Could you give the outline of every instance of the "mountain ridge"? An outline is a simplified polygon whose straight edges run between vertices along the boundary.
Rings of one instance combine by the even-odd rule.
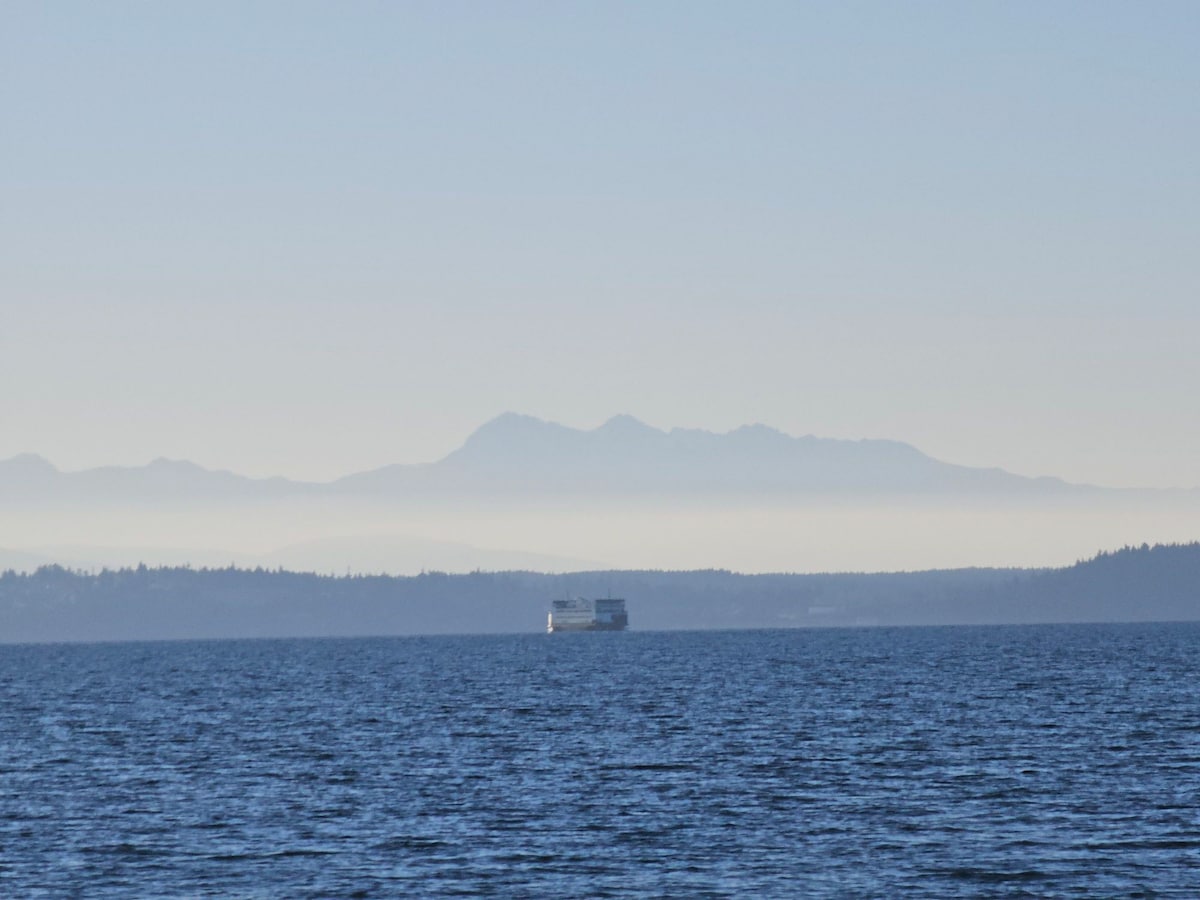
[[[1120,490],[1073,484],[1054,476],[1026,477],[998,468],[969,467],[937,460],[905,442],[877,438],[846,439],[791,435],[759,422],[722,432],[676,427],[661,430],[625,413],[613,416],[594,429],[578,429],[520,413],[506,412],[480,425],[457,448],[434,462],[386,465],[321,482],[294,480],[279,476],[255,478],[222,469],[209,469],[192,462],[159,457],[142,466],[103,466],[66,473],[38,454],[24,453],[0,462],[0,498],[11,500],[82,500],[135,501],[274,499],[295,496],[371,495],[380,497],[477,495],[481,496],[602,494],[727,496],[760,495],[1020,494],[1056,494]]]
[[[588,493],[643,495],[711,495],[923,493],[995,493],[999,491],[1045,493],[1101,491],[1051,476],[1028,478],[997,468],[973,468],[939,461],[902,441],[868,438],[853,440],[790,435],[763,424],[744,425],[724,433],[688,428],[657,429],[623,413],[590,430],[572,428],[510,411],[477,428],[460,447],[436,462],[415,466],[391,465],[347,476],[332,482],[347,491],[385,494],[410,490],[457,494],[475,492],[525,495]]]

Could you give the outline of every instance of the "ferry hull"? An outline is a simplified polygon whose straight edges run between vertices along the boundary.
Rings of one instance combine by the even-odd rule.
[[[547,629],[549,633],[580,631],[623,631],[627,627],[625,623],[558,623],[550,622]]]

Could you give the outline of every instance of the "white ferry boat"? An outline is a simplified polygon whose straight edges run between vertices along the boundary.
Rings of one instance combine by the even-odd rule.
[[[628,619],[624,599],[616,598],[591,599],[580,597],[553,601],[551,610],[548,617],[547,629],[549,633],[564,631],[621,631],[627,627]]]

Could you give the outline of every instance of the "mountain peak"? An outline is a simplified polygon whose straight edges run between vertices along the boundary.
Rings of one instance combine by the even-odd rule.
[[[542,426],[552,424],[533,416],[512,411],[506,411],[481,425],[476,431],[487,429],[531,427]]]
[[[574,434],[572,429],[531,416],[512,412],[506,412],[476,428],[459,449],[450,454],[446,459],[460,459],[469,458],[484,459],[489,457],[516,458],[531,448],[555,443]]]
[[[638,435],[650,433],[661,434],[659,430],[650,426],[630,414],[619,414],[613,416],[600,426],[596,431],[601,433],[621,435]]]
[[[56,467],[44,457],[33,453],[22,453],[0,462],[1,465],[31,473],[36,472],[54,473],[58,471]]]
[[[509,411],[501,414],[478,427],[466,440],[466,446],[484,440],[521,438],[555,431],[566,430],[564,426],[532,416]]]

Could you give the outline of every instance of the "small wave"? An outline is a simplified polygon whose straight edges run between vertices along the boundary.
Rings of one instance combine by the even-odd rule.
[[[409,850],[426,851],[435,850],[450,847],[449,843],[441,839],[418,836],[396,836],[379,842],[373,845],[373,849],[387,851]]]
[[[695,769],[695,765],[691,763],[631,763],[622,767],[631,771],[691,771]]]

